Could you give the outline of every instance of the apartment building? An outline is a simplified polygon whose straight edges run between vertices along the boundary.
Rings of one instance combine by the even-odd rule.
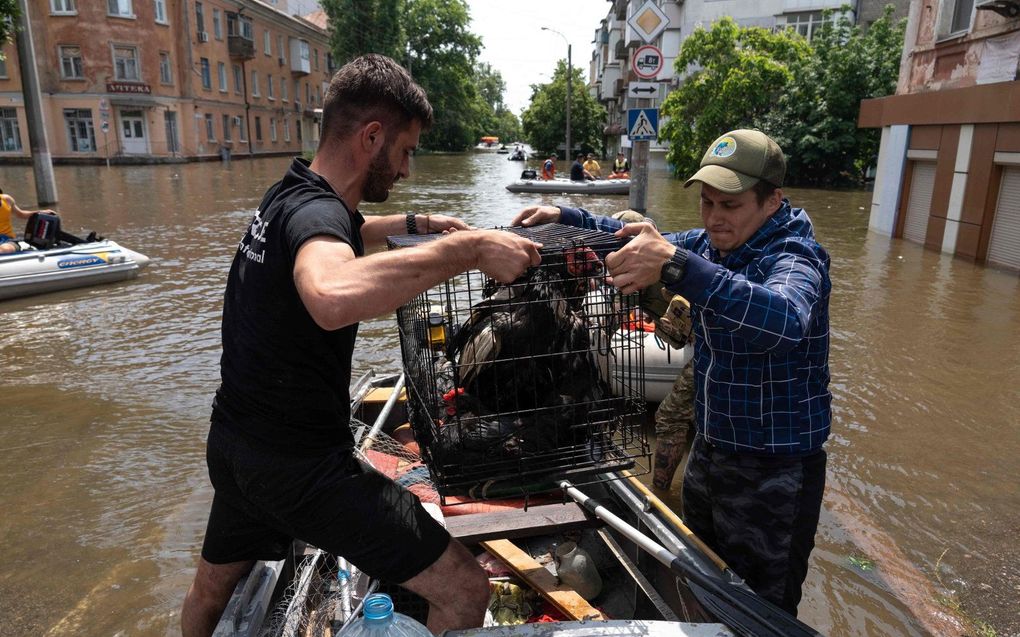
[[[769,29],[793,29],[810,39],[823,22],[825,10],[839,11],[847,3],[851,6],[854,18],[866,25],[878,18],[885,4],[894,4],[894,16],[905,16],[909,0],[858,0],[852,2],[840,0],[653,0],[665,18],[665,26],[651,43],[661,51],[663,59],[662,70],[654,81],[659,84],[658,97],[650,100],[628,93],[630,82],[644,81],[635,74],[631,64],[634,52],[646,43],[628,21],[644,8],[647,0],[611,0],[611,6],[606,17],[595,32],[594,49],[590,63],[589,90],[607,109],[608,119],[605,129],[606,149],[610,156],[618,149],[631,146],[626,134],[627,110],[641,106],[660,107],[667,94],[684,82],[685,74],[674,71],[674,62],[685,39],[699,27],[710,28],[712,23],[724,17],[730,17],[743,26],[757,26]],[[663,149],[661,144],[652,142],[652,150]]]
[[[317,113],[332,71],[326,29],[303,18],[286,14],[286,2],[269,3],[256,0],[29,0],[29,11],[48,142],[54,162],[143,162],[197,160],[252,154],[297,154],[316,146],[318,138]],[[7,59],[0,66],[0,161],[22,161],[30,155],[17,54],[14,42],[2,47]]]
[[[874,231],[911,241],[966,259],[1020,269],[1020,108],[1020,82],[1016,81],[1020,56],[1020,0],[912,0],[896,95],[862,102],[858,125],[882,129],[882,140],[869,225]]]

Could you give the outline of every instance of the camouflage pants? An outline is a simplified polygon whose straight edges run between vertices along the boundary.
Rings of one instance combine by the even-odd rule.
[[[795,616],[798,605],[818,522],[825,479],[826,454],[823,450],[801,457],[761,456],[730,453],[715,449],[700,435],[695,438],[683,480],[683,510],[685,523],[719,555],[758,594]]]
[[[695,389],[693,377],[693,363],[688,363],[677,377],[670,392],[660,404],[655,414],[655,431],[658,439],[671,439],[678,444],[683,444],[694,432],[694,411]]]

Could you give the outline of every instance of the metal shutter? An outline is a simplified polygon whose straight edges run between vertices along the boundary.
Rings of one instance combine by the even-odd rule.
[[[919,162],[914,164],[903,232],[903,237],[908,240],[923,244],[925,240],[935,179],[936,167],[935,162]]]
[[[1007,167],[1003,171],[1001,186],[990,238],[987,257],[988,261],[1014,268],[1020,269],[1020,168]]]

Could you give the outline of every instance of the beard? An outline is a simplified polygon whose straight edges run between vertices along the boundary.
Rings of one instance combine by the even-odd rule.
[[[396,181],[397,177],[396,171],[392,169],[388,160],[390,148],[390,144],[386,144],[372,159],[368,169],[363,195],[363,200],[367,202],[380,203],[388,200],[389,190]]]

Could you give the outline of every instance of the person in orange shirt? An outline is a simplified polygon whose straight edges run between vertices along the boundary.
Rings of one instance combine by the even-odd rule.
[[[541,174],[542,180],[551,180],[555,178],[557,155],[553,152],[543,164]]]
[[[20,209],[13,197],[6,194],[0,188],[0,254],[14,253],[20,251],[19,243],[14,231],[12,219],[16,216],[21,219],[27,219],[36,212],[55,214],[59,213],[48,209],[33,211]]]

